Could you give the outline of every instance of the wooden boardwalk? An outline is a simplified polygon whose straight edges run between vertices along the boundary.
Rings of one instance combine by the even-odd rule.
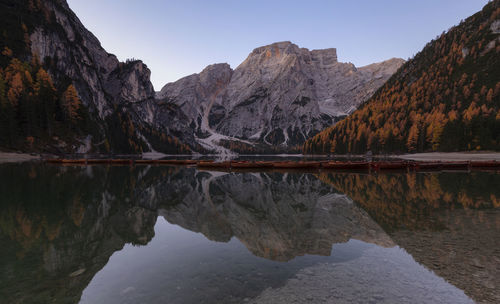
[[[430,161],[226,161],[220,162],[208,160],[158,160],[136,159],[46,159],[45,161],[52,164],[77,165],[170,165],[195,167],[208,170],[213,169],[230,171],[249,170],[258,171],[272,169],[289,170],[305,170],[342,171],[431,171],[454,170],[461,170],[465,171],[477,169],[484,170],[500,170],[500,162],[496,161],[452,161],[448,162],[436,161],[428,162]]]

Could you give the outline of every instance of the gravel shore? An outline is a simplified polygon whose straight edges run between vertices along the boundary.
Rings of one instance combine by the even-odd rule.
[[[463,161],[486,160],[493,160],[500,161],[500,153],[494,152],[480,152],[476,153],[472,152],[452,152],[448,153],[440,152],[433,152],[431,153],[421,153],[400,155],[393,156],[396,158],[419,161]]]
[[[39,155],[24,154],[18,153],[14,153],[0,152],[0,164],[3,163],[7,163],[22,162],[36,160],[40,159]]]

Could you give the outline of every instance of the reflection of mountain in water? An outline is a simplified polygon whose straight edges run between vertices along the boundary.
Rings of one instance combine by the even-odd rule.
[[[500,174],[477,172],[467,174],[457,173],[423,174],[398,174],[368,175],[341,173],[320,175],[320,179],[330,184],[350,197],[374,218],[400,247],[404,248],[417,261],[462,290],[476,301],[487,303],[500,303],[500,293],[498,289],[498,278],[500,278],[500,198]]]
[[[162,215],[170,222],[193,231],[202,232],[207,238],[218,241],[227,241],[234,235],[255,255],[278,261],[286,261],[305,254],[330,255],[332,244],[346,242],[352,238],[374,243],[384,246],[394,246],[392,242],[374,221],[360,208],[344,195],[330,193],[332,189],[310,174],[292,175],[272,173],[263,173],[259,174],[229,174],[209,177],[203,180],[201,197],[196,200],[188,200],[162,211]]]
[[[234,235],[254,254],[273,260],[285,261],[304,254],[330,255],[332,244],[357,239],[383,246],[394,246],[393,239],[417,260],[478,300],[498,299],[498,292],[490,288],[498,274],[498,234],[498,214],[471,210],[445,211],[449,209],[498,206],[499,190],[487,183],[498,182],[498,175],[455,175],[453,179],[442,175],[387,175],[373,176],[353,174],[322,175],[320,179],[310,174],[261,173],[257,174],[228,174],[199,172],[191,168],[148,167],[65,167],[26,164],[22,165],[5,165],[0,167],[0,194],[2,192],[0,220],[0,292],[8,303],[77,302],[83,290],[97,272],[105,266],[110,256],[127,243],[145,245],[152,239],[158,214],[175,224],[204,235],[213,241],[228,242]],[[390,238],[380,227],[389,232]]]

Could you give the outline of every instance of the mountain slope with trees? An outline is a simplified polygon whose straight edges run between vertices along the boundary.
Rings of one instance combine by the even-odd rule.
[[[372,97],[350,116],[308,140],[304,145],[304,153],[323,154],[334,153],[339,154],[372,152],[381,153],[443,151],[500,150],[500,1],[496,0],[489,3],[480,11],[459,24],[426,45],[423,50],[401,67]]]
[[[69,7],[65,0],[0,0],[0,148],[9,151],[74,153],[79,152],[138,153],[155,149],[167,153],[186,153],[191,149],[177,138],[182,135],[189,140],[189,134],[183,134],[184,124],[171,133],[171,126],[162,127],[178,109],[157,106],[153,87],[149,79],[150,71],[140,60],[128,60],[122,63],[113,55],[105,51],[96,37],[86,29]],[[148,118],[153,112],[167,117],[161,125]]]

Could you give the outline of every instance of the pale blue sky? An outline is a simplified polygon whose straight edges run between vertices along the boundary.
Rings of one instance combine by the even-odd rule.
[[[279,41],[291,41],[303,48],[314,49],[337,47],[339,61],[354,63],[357,67],[395,57],[401,57],[405,59],[414,55],[429,41],[452,26],[481,9],[489,1],[485,0],[352,0],[348,1],[332,0],[328,1],[312,0],[305,1],[279,0],[184,0],[180,1],[158,0],[68,0],[69,4],[86,27],[98,37],[105,49],[122,60],[133,57],[144,61],[152,71],[152,81],[156,90],[160,90],[164,84],[200,71],[209,64],[227,62],[234,68],[241,63],[254,48]]]

